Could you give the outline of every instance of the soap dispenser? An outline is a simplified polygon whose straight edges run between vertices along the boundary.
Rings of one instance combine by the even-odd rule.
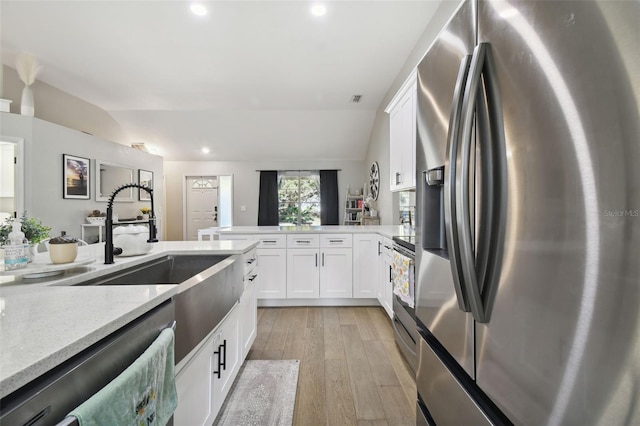
[[[9,244],[4,246],[5,254],[5,271],[21,269],[26,267],[28,262],[27,253],[23,241],[25,240],[25,236],[21,229],[21,222],[15,219],[12,223],[12,232],[9,233],[8,238]]]

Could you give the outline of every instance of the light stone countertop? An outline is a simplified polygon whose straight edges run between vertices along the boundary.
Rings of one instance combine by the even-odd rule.
[[[370,225],[360,226],[324,225],[322,226],[234,226],[225,228],[221,228],[218,232],[222,234],[240,234],[283,233],[375,233],[388,238],[395,236],[413,235],[413,231],[400,225]]]
[[[181,289],[178,285],[85,286],[72,286],[80,282],[142,263],[169,254],[216,254],[239,255],[256,246],[257,241],[177,241],[156,243],[150,253],[142,256],[115,258],[115,264],[104,266],[104,244],[79,247],[79,257],[95,257],[96,261],[85,267],[48,280],[23,280],[7,275],[0,276],[0,399],[65,361],[170,298]]]

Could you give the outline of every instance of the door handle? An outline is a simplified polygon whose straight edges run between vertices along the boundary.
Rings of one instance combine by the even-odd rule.
[[[506,222],[507,192],[506,153],[500,96],[495,77],[495,70],[490,43],[480,43],[475,47],[469,73],[469,83],[465,90],[462,112],[461,158],[462,164],[461,189],[457,194],[457,202],[461,208],[457,211],[456,220],[460,228],[460,249],[462,270],[472,312],[476,321],[483,323],[488,322],[497,290],[503,253]],[[481,160],[480,166],[482,189],[482,196],[480,200],[480,229],[476,250],[472,240],[471,208],[469,199],[470,193],[470,169],[474,106],[478,129]],[[479,98],[481,92],[484,96]]]
[[[456,202],[456,192],[457,164],[460,133],[461,112],[463,100],[465,82],[468,74],[472,56],[465,56],[461,61],[456,82],[447,138],[449,168],[446,170],[447,176],[444,182],[444,196],[445,226],[451,270],[453,277],[454,287],[459,309],[466,312],[471,311],[466,295],[466,291],[463,285],[463,273],[460,261],[458,228],[456,218],[457,207]],[[427,188],[427,172],[423,172],[423,191]],[[423,223],[422,230],[426,229]],[[425,220],[424,214],[422,220]]]

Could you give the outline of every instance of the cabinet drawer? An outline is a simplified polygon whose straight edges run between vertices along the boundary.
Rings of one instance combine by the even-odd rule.
[[[263,248],[286,248],[286,244],[287,240],[285,234],[266,234],[264,235],[257,235],[255,238],[259,240],[258,248],[262,249]]]
[[[254,240],[256,239],[254,235],[248,234],[236,234],[220,233],[219,235],[219,239],[222,240]]]
[[[392,257],[392,248],[393,242],[391,239],[384,237],[381,242],[381,253],[383,256]]]
[[[257,253],[255,248],[242,255],[243,271],[243,276],[245,276],[255,269],[257,262]]]
[[[320,234],[320,247],[324,248],[333,247],[339,247],[348,248],[352,247],[352,234]]]
[[[319,234],[287,234],[287,248],[319,248]]]

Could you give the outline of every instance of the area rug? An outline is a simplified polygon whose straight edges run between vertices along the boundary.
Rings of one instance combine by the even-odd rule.
[[[300,360],[248,360],[242,367],[213,425],[226,426],[255,425],[271,425],[288,426],[292,424],[299,369]]]

